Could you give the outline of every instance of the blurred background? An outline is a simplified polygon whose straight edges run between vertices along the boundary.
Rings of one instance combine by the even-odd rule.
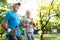
[[[23,18],[27,17],[26,16],[26,10],[30,10],[31,12],[31,17],[34,18],[34,22],[37,22],[38,24],[39,25],[34,28],[34,35],[35,33],[34,37],[35,35],[35,40],[60,40],[60,0],[0,0],[0,40],[7,40],[6,35],[6,31],[1,27],[1,23],[4,18],[4,17],[7,11],[8,12],[10,10],[12,10],[12,5],[11,7],[12,3],[16,2],[20,2],[21,4],[20,8],[19,8],[17,13],[20,15],[21,19],[22,22]],[[23,40],[25,40],[24,32],[24,28],[21,27],[23,38]]]

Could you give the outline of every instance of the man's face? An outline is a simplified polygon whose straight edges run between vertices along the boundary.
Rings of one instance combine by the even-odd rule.
[[[19,9],[19,5],[17,4],[15,4],[12,6],[15,11],[17,11]]]

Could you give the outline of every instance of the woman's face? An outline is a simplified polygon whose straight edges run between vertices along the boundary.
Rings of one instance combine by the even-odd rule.
[[[30,11],[27,11],[27,17],[30,17],[31,13],[30,15]]]

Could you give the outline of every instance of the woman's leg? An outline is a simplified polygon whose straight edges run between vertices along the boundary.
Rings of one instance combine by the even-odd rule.
[[[19,40],[24,40],[22,38],[22,34],[21,36],[18,37],[17,35],[17,38]]]
[[[31,37],[31,33],[27,33],[27,36],[28,40],[32,40]]]
[[[31,34],[31,39],[34,40],[34,33]]]
[[[28,40],[27,35],[27,33],[25,29],[24,34],[26,38],[26,40]]]

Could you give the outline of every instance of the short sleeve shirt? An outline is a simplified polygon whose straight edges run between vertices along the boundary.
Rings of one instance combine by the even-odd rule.
[[[28,26],[30,22],[30,19],[29,18],[25,18],[24,20],[27,25],[26,30],[28,32],[34,32],[34,28],[30,26]]]
[[[13,31],[16,27],[17,25],[18,27],[18,29],[16,33],[17,36],[21,35],[20,24],[20,17],[17,13],[13,11],[8,11],[10,12],[7,12],[5,17],[4,18],[5,21],[7,21],[8,28],[12,29]],[[10,34],[8,33],[7,33],[8,35]]]

